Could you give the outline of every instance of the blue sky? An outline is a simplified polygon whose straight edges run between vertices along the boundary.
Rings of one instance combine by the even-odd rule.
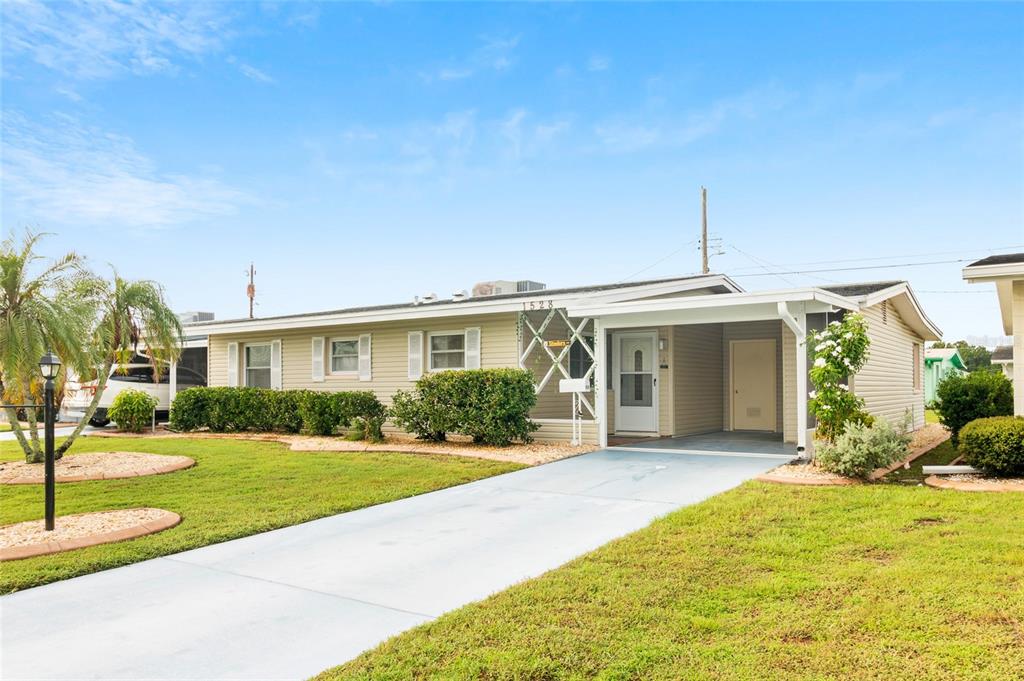
[[[129,277],[158,279],[175,308],[212,310],[222,319],[245,314],[245,270],[255,261],[260,316],[408,299],[432,290],[444,295],[489,278],[529,278],[560,286],[687,274],[699,269],[699,186],[708,186],[711,233],[722,242],[711,269],[732,274],[748,289],[907,277],[948,338],[1000,333],[994,290],[963,284],[958,263],[783,275],[793,271],[968,259],[1024,245],[1024,10],[1020,4],[727,4],[153,4],[4,2],[3,12],[3,233],[30,228],[54,233],[47,252],[75,249]]]

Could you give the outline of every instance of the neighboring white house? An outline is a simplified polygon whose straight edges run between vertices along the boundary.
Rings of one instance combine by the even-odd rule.
[[[385,404],[426,372],[466,368],[521,367],[533,371],[539,400],[530,417],[540,425],[538,440],[568,440],[571,433],[572,395],[559,393],[559,378],[583,378],[583,440],[606,446],[609,436],[676,436],[750,430],[806,449],[814,423],[807,407],[808,390],[806,334],[851,311],[866,316],[871,344],[868,362],[849,384],[871,414],[898,423],[909,410],[916,428],[924,424],[924,341],[939,340],[941,333],[925,315],[907,282],[893,281],[747,292],[725,275],[711,275],[556,289],[534,289],[478,295],[497,287],[478,287],[474,297],[461,292],[446,301],[430,296],[405,303],[274,317],[189,324],[188,333],[209,336],[209,385],[331,390],[373,390]]]
[[[1013,346],[998,346],[993,351],[991,357],[991,363],[999,367],[1004,375],[1012,381],[1014,369],[1013,352]]]
[[[963,278],[970,283],[994,283],[998,298],[1004,333],[1013,336],[1013,356],[1024,357],[1024,253],[991,256],[972,263],[963,269]],[[1024,416],[1024,363],[1012,365],[1012,379],[1014,391],[1014,414]]]

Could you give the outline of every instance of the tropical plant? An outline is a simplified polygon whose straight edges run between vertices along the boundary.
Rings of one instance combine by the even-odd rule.
[[[40,391],[37,363],[42,354],[51,349],[62,359],[64,370],[71,369],[80,377],[97,377],[96,392],[80,423],[54,452],[58,459],[70,448],[96,410],[112,368],[116,365],[123,368],[141,348],[150,359],[157,377],[169,361],[180,353],[181,327],[178,318],[165,304],[161,287],[152,281],[127,281],[114,273],[111,281],[103,280],[87,270],[81,256],[70,253],[52,262],[33,278],[29,272],[33,264],[43,258],[34,253],[40,235],[27,234],[19,250],[12,238],[5,240],[0,248],[0,284],[0,379],[6,402],[37,402]],[[16,437],[30,463],[42,462],[43,451],[39,436],[37,409],[27,409],[28,429],[21,428],[12,409],[7,411]]]
[[[865,319],[860,314],[848,314],[841,321],[833,321],[820,331],[809,335],[808,341],[813,353],[813,364],[809,373],[814,389],[810,394],[809,404],[817,419],[816,436],[827,442],[833,442],[842,434],[849,423],[870,424],[872,419],[863,409],[863,400],[851,392],[846,382],[849,376],[857,373],[866,362],[870,343]]]
[[[40,404],[43,385],[38,366],[39,357],[51,350],[60,357],[63,365],[56,382],[58,389],[62,386],[68,369],[85,374],[91,369],[91,354],[87,342],[95,316],[94,279],[85,268],[81,255],[71,252],[51,261],[37,271],[37,265],[43,258],[34,252],[41,235],[27,233],[19,246],[11,236],[0,243],[0,397],[4,404]],[[8,406],[5,410],[13,432],[30,463],[43,461],[43,446],[39,436],[38,422],[42,411],[30,407],[23,410],[28,427],[21,427],[17,409]]]

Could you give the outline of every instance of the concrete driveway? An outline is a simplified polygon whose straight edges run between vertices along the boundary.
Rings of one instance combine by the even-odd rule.
[[[299,525],[19,592],[0,599],[3,679],[300,679],[343,662],[395,634],[560,565],[677,508],[703,500],[781,463],[781,458],[679,454],[670,452],[606,450]]]

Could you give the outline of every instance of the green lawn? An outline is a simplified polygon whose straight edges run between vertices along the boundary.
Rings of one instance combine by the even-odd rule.
[[[679,510],[648,527],[555,570],[399,636],[346,665],[324,673],[322,679],[868,679],[1022,679],[1024,670],[1024,494],[975,494],[884,484],[849,487],[800,487],[751,482],[698,505]]]
[[[938,413],[933,410],[929,409],[925,411],[925,423],[940,423],[939,417]]]
[[[92,437],[78,440],[72,452],[123,450],[191,456],[198,464],[191,469],[163,475],[117,480],[57,484],[57,514],[148,506],[179,512],[183,519],[179,526],[154,535],[128,541],[5,563],[0,568],[0,594],[323,517],[515,470],[523,466],[472,458],[388,453],[330,453],[290,452],[283,444],[240,440],[188,439],[112,439]],[[43,485],[0,485],[0,525],[43,517]],[[0,443],[0,461],[23,457],[15,442]]]

